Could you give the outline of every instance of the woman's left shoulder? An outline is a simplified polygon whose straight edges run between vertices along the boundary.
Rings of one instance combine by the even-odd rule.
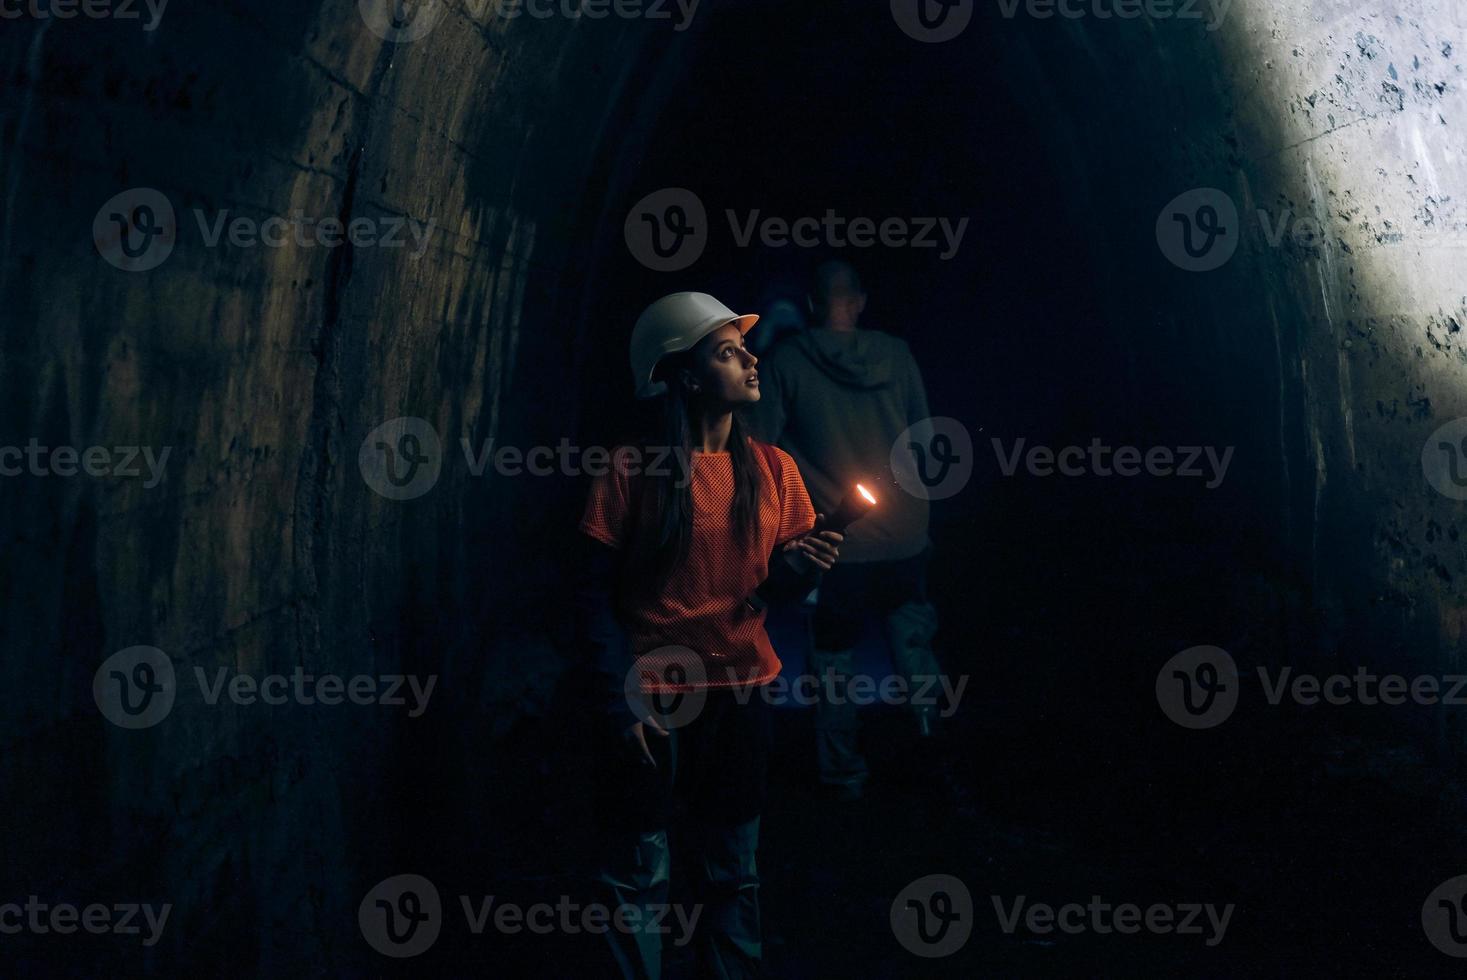
[[[792,462],[791,458],[786,452],[775,445],[752,436],[747,436],[747,442],[756,454],[768,458],[773,457],[782,462]]]
[[[779,474],[786,483],[792,478],[799,480],[798,465],[789,453],[775,445],[750,437],[749,442],[756,455],[765,461],[766,465],[772,470],[771,475]]]

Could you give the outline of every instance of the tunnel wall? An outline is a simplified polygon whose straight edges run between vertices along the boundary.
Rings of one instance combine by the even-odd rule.
[[[1296,391],[1291,423],[1304,434],[1304,463],[1286,475],[1296,507],[1290,519],[1296,545],[1308,555],[1326,644],[1345,650],[1344,663],[1368,663],[1411,674],[1459,670],[1467,556],[1458,537],[1462,502],[1429,483],[1421,459],[1432,433],[1467,410],[1467,371],[1458,334],[1467,317],[1467,232],[1461,200],[1467,177],[1462,126],[1467,107],[1467,74],[1460,57],[1467,38],[1467,11],[1452,3],[1408,2],[1392,4],[1315,4],[1326,25],[1312,30],[1302,11],[1251,10],[1232,39],[1240,63],[1260,63],[1280,80],[1283,97],[1268,127],[1257,104],[1243,117],[1244,140],[1259,147],[1239,181],[1239,199],[1249,207],[1311,215],[1323,230],[1322,241],[1285,251],[1288,261],[1260,278],[1268,290],[1266,323],[1276,332],[1291,318],[1300,323],[1297,363],[1285,367],[1283,385]],[[1260,137],[1273,128],[1284,139],[1268,145]],[[1451,736],[1454,752],[1464,748],[1459,730]],[[1434,711],[1437,726],[1456,712]]]
[[[151,32],[130,21],[8,20],[1,36],[4,206],[0,285],[5,445],[172,447],[163,480],[57,476],[0,480],[6,560],[0,666],[27,695],[4,713],[0,781],[7,790],[5,885],[60,900],[173,902],[174,918],[159,947],[138,954],[164,964],[199,948],[238,957],[233,969],[301,972],[338,965],[366,949],[341,914],[415,846],[421,787],[436,766],[417,754],[413,726],[436,725],[461,786],[484,738],[545,697],[560,668],[547,644],[512,628],[549,599],[510,567],[535,530],[521,515],[535,490],[471,476],[458,440],[533,443],[571,432],[576,402],[556,385],[574,345],[577,266],[606,181],[657,101],[627,93],[678,52],[664,25],[637,20],[502,19],[495,6],[448,4],[430,35],[399,44],[367,28],[354,0],[176,5]],[[311,675],[436,675],[437,723],[384,706],[208,705],[193,691],[193,671],[290,675],[298,666]],[[423,248],[233,245],[204,239],[224,214],[261,221],[297,211],[312,219],[413,219],[429,229]],[[91,701],[92,676],[105,657],[136,644],[164,650],[178,675],[178,700],[162,723],[134,732],[109,724]],[[177,212],[177,245],[159,268],[131,273],[103,263],[91,239],[93,218],[109,197],[136,186],[160,190]],[[442,475],[427,495],[399,502],[371,490],[357,462],[369,431],[400,415],[426,419],[443,440]]]
[[[1461,127],[1467,106],[1467,75],[1461,61],[1467,12],[1449,2],[1329,0],[1285,4],[1236,0],[1213,31],[1202,20],[996,17],[985,40],[1012,97],[1044,120],[1048,151],[1068,175],[1053,191],[1067,200],[1076,223],[1054,233],[1056,289],[1070,276],[1091,275],[1106,295],[1100,329],[1114,341],[1121,382],[1133,386],[1132,433],[1166,433],[1190,443],[1237,447],[1232,479],[1219,493],[1178,503],[1195,511],[1188,534],[1171,542],[1170,574],[1183,574],[1197,539],[1236,541],[1237,568],[1199,566],[1184,578],[1208,609],[1180,626],[1157,620],[1153,635],[1135,638],[1155,657],[1205,642],[1233,650],[1241,665],[1302,663],[1323,670],[1448,674],[1461,665],[1464,553],[1459,534],[1460,501],[1435,490],[1423,473],[1422,448],[1436,428],[1463,414],[1464,364],[1459,330],[1467,314],[1467,229],[1460,204],[1467,171]],[[1199,188],[1217,188],[1236,206],[1241,236],[1230,262],[1208,271],[1188,271],[1167,260],[1156,234],[1157,217],[1173,198]],[[1445,708],[1395,716],[1456,753],[1464,747]],[[1124,526],[1158,528],[1151,516],[1135,512]]]

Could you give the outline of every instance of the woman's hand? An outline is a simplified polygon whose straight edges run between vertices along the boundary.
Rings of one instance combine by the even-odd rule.
[[[838,551],[844,537],[842,533],[830,529],[808,534],[787,543],[782,554],[794,569],[802,574],[829,571],[838,559]],[[817,514],[817,524],[821,516]]]
[[[656,769],[657,765],[650,751],[645,732],[650,730],[665,739],[670,734],[652,719],[645,722],[636,722],[623,731],[622,736],[629,752],[640,756],[639,762]]]

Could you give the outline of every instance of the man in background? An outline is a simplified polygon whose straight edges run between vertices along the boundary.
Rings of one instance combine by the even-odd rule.
[[[935,610],[926,597],[926,571],[929,549],[927,500],[896,488],[888,463],[896,440],[910,425],[929,418],[922,376],[906,342],[885,333],[858,327],[868,297],[853,266],[835,259],[818,267],[811,296],[812,328],[780,340],[758,367],[763,396],[749,419],[757,436],[781,447],[795,459],[817,511],[830,516],[857,481],[877,481],[880,505],[847,530],[840,563],[823,577],[814,616],[810,670],[819,680],[820,697],[816,707],[817,757],[821,782],[840,800],[860,799],[869,772],[857,744],[859,719],[843,687],[854,670],[854,652],[868,611],[883,617],[896,671],[908,679],[908,691],[934,690],[939,668],[930,645],[937,627]],[[936,713],[935,705],[912,705],[920,735],[930,736]]]

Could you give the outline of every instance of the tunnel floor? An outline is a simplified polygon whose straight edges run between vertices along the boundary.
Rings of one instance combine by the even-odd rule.
[[[1100,732],[1094,704],[1071,718],[985,689],[979,670],[959,710],[932,741],[919,741],[907,713],[887,706],[863,709],[863,742],[873,774],[865,799],[838,804],[815,790],[812,715],[807,709],[776,711],[777,738],[759,856],[768,976],[774,977],[1035,976],[1420,976],[1440,973],[1440,955],[1420,942],[1421,898],[1453,868],[1467,869],[1458,830],[1467,816],[1467,789],[1404,741],[1345,723],[1257,706],[1212,753],[1127,730],[1124,706]],[[460,850],[442,876],[482,890],[484,867],[503,870],[490,890],[527,901],[546,901],[578,887],[574,869],[591,855],[587,819],[571,775],[551,776],[535,736],[498,764],[498,775],[536,798],[557,794],[560,803],[502,814],[500,845],[465,863]],[[1020,895],[1027,904],[1150,903],[1234,905],[1222,942],[1208,946],[1214,929],[1201,914],[1196,936],[1003,931],[995,902],[1009,912]],[[895,941],[889,920],[893,897],[915,877],[954,874],[969,886],[975,911],[972,937],[957,955],[919,963]],[[488,935],[445,945],[442,962],[514,976],[541,974],[548,963],[583,976],[612,975],[594,941]],[[1054,632],[1009,625],[995,638],[1016,661],[1053,655]],[[669,977],[696,976],[687,950],[669,951]],[[678,865],[675,828],[673,902],[693,900]],[[939,644],[945,665],[961,661],[962,651]]]

